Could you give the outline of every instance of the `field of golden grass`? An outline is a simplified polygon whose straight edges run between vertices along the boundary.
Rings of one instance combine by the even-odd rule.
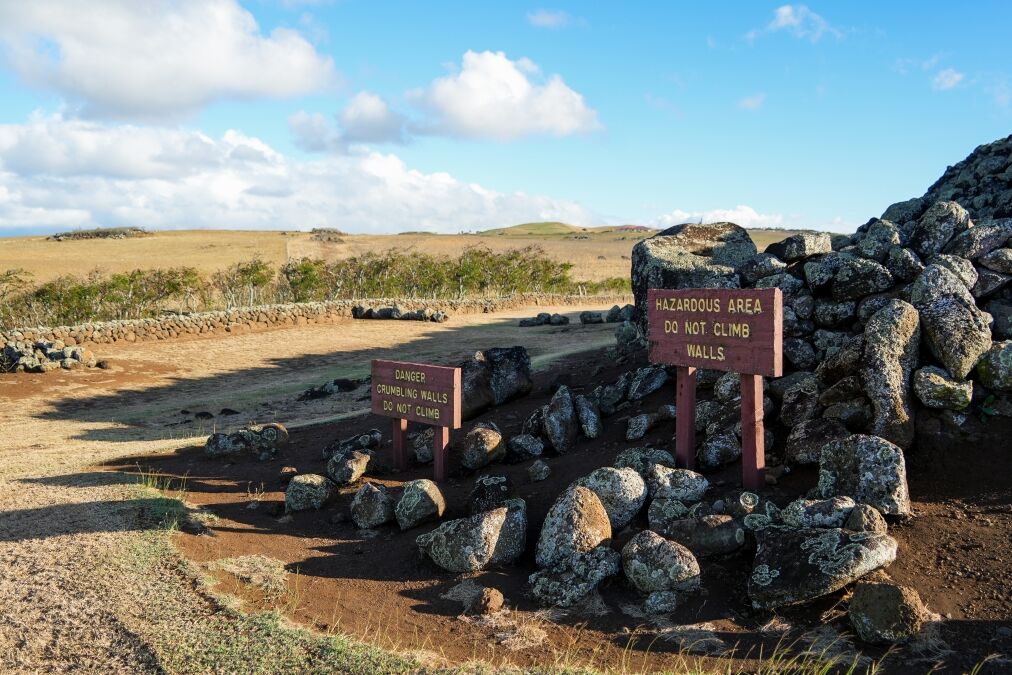
[[[631,249],[639,240],[652,233],[610,229],[588,230],[520,226],[481,234],[439,235],[422,233],[391,235],[342,235],[339,242],[318,241],[308,232],[191,230],[157,232],[138,238],[52,241],[42,237],[0,238],[0,272],[21,267],[31,273],[36,281],[45,281],[64,274],[84,275],[97,268],[110,272],[188,265],[205,272],[212,272],[258,255],[266,261],[278,266],[290,258],[311,257],[334,261],[372,251],[378,252],[393,248],[423,251],[433,255],[454,256],[470,246],[486,246],[497,251],[533,245],[540,246],[553,258],[574,264],[573,278],[582,281],[600,281],[611,277],[628,277]],[[751,234],[760,249],[793,233],[779,230],[752,230]]]

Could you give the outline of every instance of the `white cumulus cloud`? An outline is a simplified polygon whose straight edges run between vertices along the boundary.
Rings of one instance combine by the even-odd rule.
[[[10,67],[28,84],[57,92],[88,116],[137,119],[165,118],[186,114],[214,100],[293,96],[326,89],[341,81],[330,58],[322,56],[299,32],[281,27],[264,35],[254,17],[234,0],[177,0],[78,2],[55,0],[0,3],[0,46]]]
[[[676,209],[660,216],[652,221],[651,226],[659,228],[665,228],[684,223],[697,223],[731,222],[747,228],[760,227],[778,227],[783,225],[785,220],[783,214],[761,214],[749,205],[739,205],[731,209],[715,209],[704,211],[688,211]]]
[[[559,75],[542,78],[538,66],[528,59],[511,60],[502,52],[480,52],[468,51],[464,55],[460,71],[435,80],[427,89],[409,92],[408,98],[424,110],[428,118],[416,125],[415,132],[469,138],[488,138],[503,141],[538,135],[564,136],[603,129],[596,112],[586,104],[582,95],[567,86]]]
[[[527,22],[533,26],[538,28],[557,29],[568,27],[572,22],[572,17],[566,11],[556,10],[539,9],[526,14]]]
[[[774,18],[763,28],[753,30],[746,34],[746,40],[752,41],[763,34],[784,31],[799,39],[805,39],[814,43],[819,41],[826,35],[831,35],[837,38],[843,38],[843,31],[830,25],[826,19],[811,10],[805,5],[788,5],[778,6],[774,11]]]
[[[22,124],[0,124],[0,232],[14,228],[59,229],[78,227],[134,225],[150,228],[184,228],[303,229],[330,225],[355,232],[391,232],[408,229],[453,232],[531,221],[556,220],[587,225],[602,224],[602,219],[575,202],[517,192],[506,193],[462,181],[446,173],[424,173],[410,168],[396,155],[362,151],[305,161],[285,156],[261,141],[237,131],[228,131],[218,139],[196,131],[36,116]]]
[[[405,119],[400,113],[393,111],[381,96],[364,91],[355,95],[338,116],[346,138],[351,142],[403,142]]]
[[[937,91],[943,91],[952,89],[961,83],[964,79],[964,74],[952,68],[947,68],[937,72],[932,81],[932,88]]]

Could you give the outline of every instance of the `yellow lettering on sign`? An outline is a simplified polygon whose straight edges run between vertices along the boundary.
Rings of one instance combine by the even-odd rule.
[[[749,338],[751,329],[749,323],[728,323],[720,322],[713,325],[713,335],[722,337]]]
[[[411,382],[424,383],[425,381],[425,373],[421,371],[417,371],[401,369],[395,369],[394,374],[396,380],[402,380]]]
[[[702,345],[690,343],[685,345],[689,357],[716,361],[725,361],[724,346]]]
[[[728,305],[728,313],[742,313],[751,315],[762,314],[762,309],[761,302],[759,298],[733,298]]]

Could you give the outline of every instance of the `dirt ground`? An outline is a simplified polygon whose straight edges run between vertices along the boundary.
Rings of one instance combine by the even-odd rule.
[[[140,535],[124,515],[127,474],[140,470],[185,478],[170,487],[218,517],[206,534],[174,534],[173,544],[224,592],[239,597],[247,610],[276,608],[300,624],[324,633],[345,633],[385,648],[438,655],[440,663],[459,664],[476,659],[526,668],[588,665],[618,671],[684,670],[689,666],[725,668],[728,659],[751,672],[782,643],[795,651],[869,663],[882,658],[885,672],[925,673],[941,662],[940,672],[968,672],[991,654],[1006,655],[983,666],[983,673],[1010,672],[1012,647],[1012,492],[1007,442],[951,447],[951,462],[921,461],[915,450],[907,456],[915,518],[890,524],[901,550],[887,575],[916,589],[938,618],[918,642],[892,654],[864,648],[848,634],[843,591],[801,608],[776,613],[752,611],[744,594],[751,553],[702,561],[704,592],[663,621],[641,615],[634,591],[614,578],[589,603],[568,612],[538,610],[523,593],[539,524],[556,496],[573,480],[611,461],[629,445],[667,446],[674,423],[663,424],[634,445],[623,440],[626,417],[674,401],[673,384],[605,421],[605,435],[563,457],[547,457],[553,473],[548,481],[529,483],[525,465],[494,465],[482,473],[506,473],[528,505],[530,551],[516,565],[461,578],[418,558],[413,539],[433,524],[402,533],[391,525],[363,533],[346,520],[353,487],[324,511],[284,516],[279,470],[288,464],[304,472],[324,472],[321,449],[327,442],[376,426],[387,436],[389,421],[368,415],[367,388],[311,402],[296,402],[297,393],[332,378],[365,376],[371,357],[455,363],[477,348],[522,344],[532,353],[537,373],[534,394],[481,415],[513,433],[559,382],[584,392],[638,364],[615,364],[603,349],[613,342],[613,325],[516,328],[516,319],[539,310],[455,317],[447,325],[352,321],[220,338],[108,346],[100,350],[113,369],[0,377],[0,489],[8,501],[0,518],[0,591],[8,600],[0,626],[0,660],[13,670],[60,669],[60,664],[84,663],[84,670],[151,670],[151,593],[124,593],[113,551],[132,547]],[[198,446],[210,430],[227,430],[249,421],[283,421],[293,430],[290,445],[276,460],[229,462],[206,460]],[[468,581],[498,587],[511,611],[492,621],[459,618],[460,603],[450,598]],[[220,561],[256,555],[284,562],[283,595],[271,595],[220,566]],[[450,519],[464,515],[474,475],[460,469],[451,450],[451,478],[444,487]],[[388,468],[389,444],[385,444],[367,478],[393,487],[432,473],[419,465],[397,474]],[[768,488],[768,496],[783,505],[815,484],[814,471],[795,471]],[[737,464],[709,477],[720,489],[733,490],[740,481]],[[1007,420],[991,420],[994,440],[1007,438],[1012,429]],[[614,536],[618,547],[646,524],[641,519]],[[158,579],[179,579],[179,569],[158,569]],[[184,575],[171,596],[189,598]],[[158,621],[181,626],[175,615]],[[573,318],[581,308],[563,308]]]

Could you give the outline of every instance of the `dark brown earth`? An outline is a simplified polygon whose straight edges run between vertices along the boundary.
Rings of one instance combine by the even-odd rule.
[[[393,524],[364,535],[347,519],[348,507],[357,486],[344,489],[339,500],[324,511],[284,515],[280,468],[291,464],[301,472],[326,473],[321,450],[329,442],[376,426],[389,436],[389,420],[366,415],[337,423],[293,430],[290,445],[271,461],[244,460],[231,463],[205,458],[200,447],[118,462],[115,469],[143,468],[185,478],[188,501],[208,508],[220,518],[206,534],[179,533],[175,541],[185,556],[199,563],[257,553],[286,562],[289,592],[282,607],[295,621],[319,630],[349,633],[385,647],[436,652],[455,664],[475,659],[521,666],[586,665],[630,671],[680,670],[697,657],[684,655],[689,643],[671,639],[692,624],[724,642],[719,651],[750,673],[759,667],[758,656],[771,654],[780,642],[821,654],[825,645],[813,638],[834,642],[826,654],[841,652],[845,664],[862,655],[883,661],[884,672],[967,672],[993,654],[1012,655],[1012,423],[1003,417],[987,420],[985,442],[965,442],[920,455],[916,447],[907,456],[914,517],[889,525],[900,546],[898,559],[886,572],[894,581],[914,587],[939,621],[928,633],[935,639],[890,652],[861,645],[850,634],[846,616],[847,590],[777,614],[752,609],[744,592],[753,554],[747,549],[731,557],[701,560],[704,592],[659,625],[629,609],[642,601],[621,578],[613,578],[600,589],[606,611],[541,612],[525,595],[526,577],[534,571],[533,544],[549,506],[568,484],[599,466],[609,465],[620,450],[635,445],[668,446],[675,425],[668,421],[634,444],[624,440],[627,417],[674,401],[673,381],[658,392],[605,420],[603,438],[583,442],[569,455],[546,457],[553,473],[547,482],[529,483],[525,465],[490,465],[482,473],[508,474],[529,508],[528,552],[516,565],[473,575],[475,581],[501,590],[512,613],[495,626],[459,618],[461,603],[439,597],[465,578],[447,573],[419,557],[414,540],[435,523],[402,533]],[[590,390],[640,363],[615,364],[603,350],[566,358],[537,375],[535,394],[472,419],[494,421],[508,434],[518,433],[527,414],[546,401],[553,386],[565,382],[577,392]],[[449,504],[444,518],[464,517],[474,475],[459,468],[451,448],[451,478],[442,488]],[[389,470],[389,440],[375,457],[367,479],[395,487],[412,478],[431,477],[431,467],[415,466],[399,474]],[[815,470],[805,469],[783,475],[765,494],[783,506],[815,485]],[[220,571],[214,574],[225,591],[240,595],[250,609],[264,607],[265,600]],[[708,476],[718,491],[740,489],[739,464]],[[612,540],[616,549],[646,525],[644,515]],[[993,660],[979,672],[1012,672],[1012,660]],[[511,651],[510,638],[533,636],[534,646]],[[725,659],[701,658],[701,665],[728,664]]]

